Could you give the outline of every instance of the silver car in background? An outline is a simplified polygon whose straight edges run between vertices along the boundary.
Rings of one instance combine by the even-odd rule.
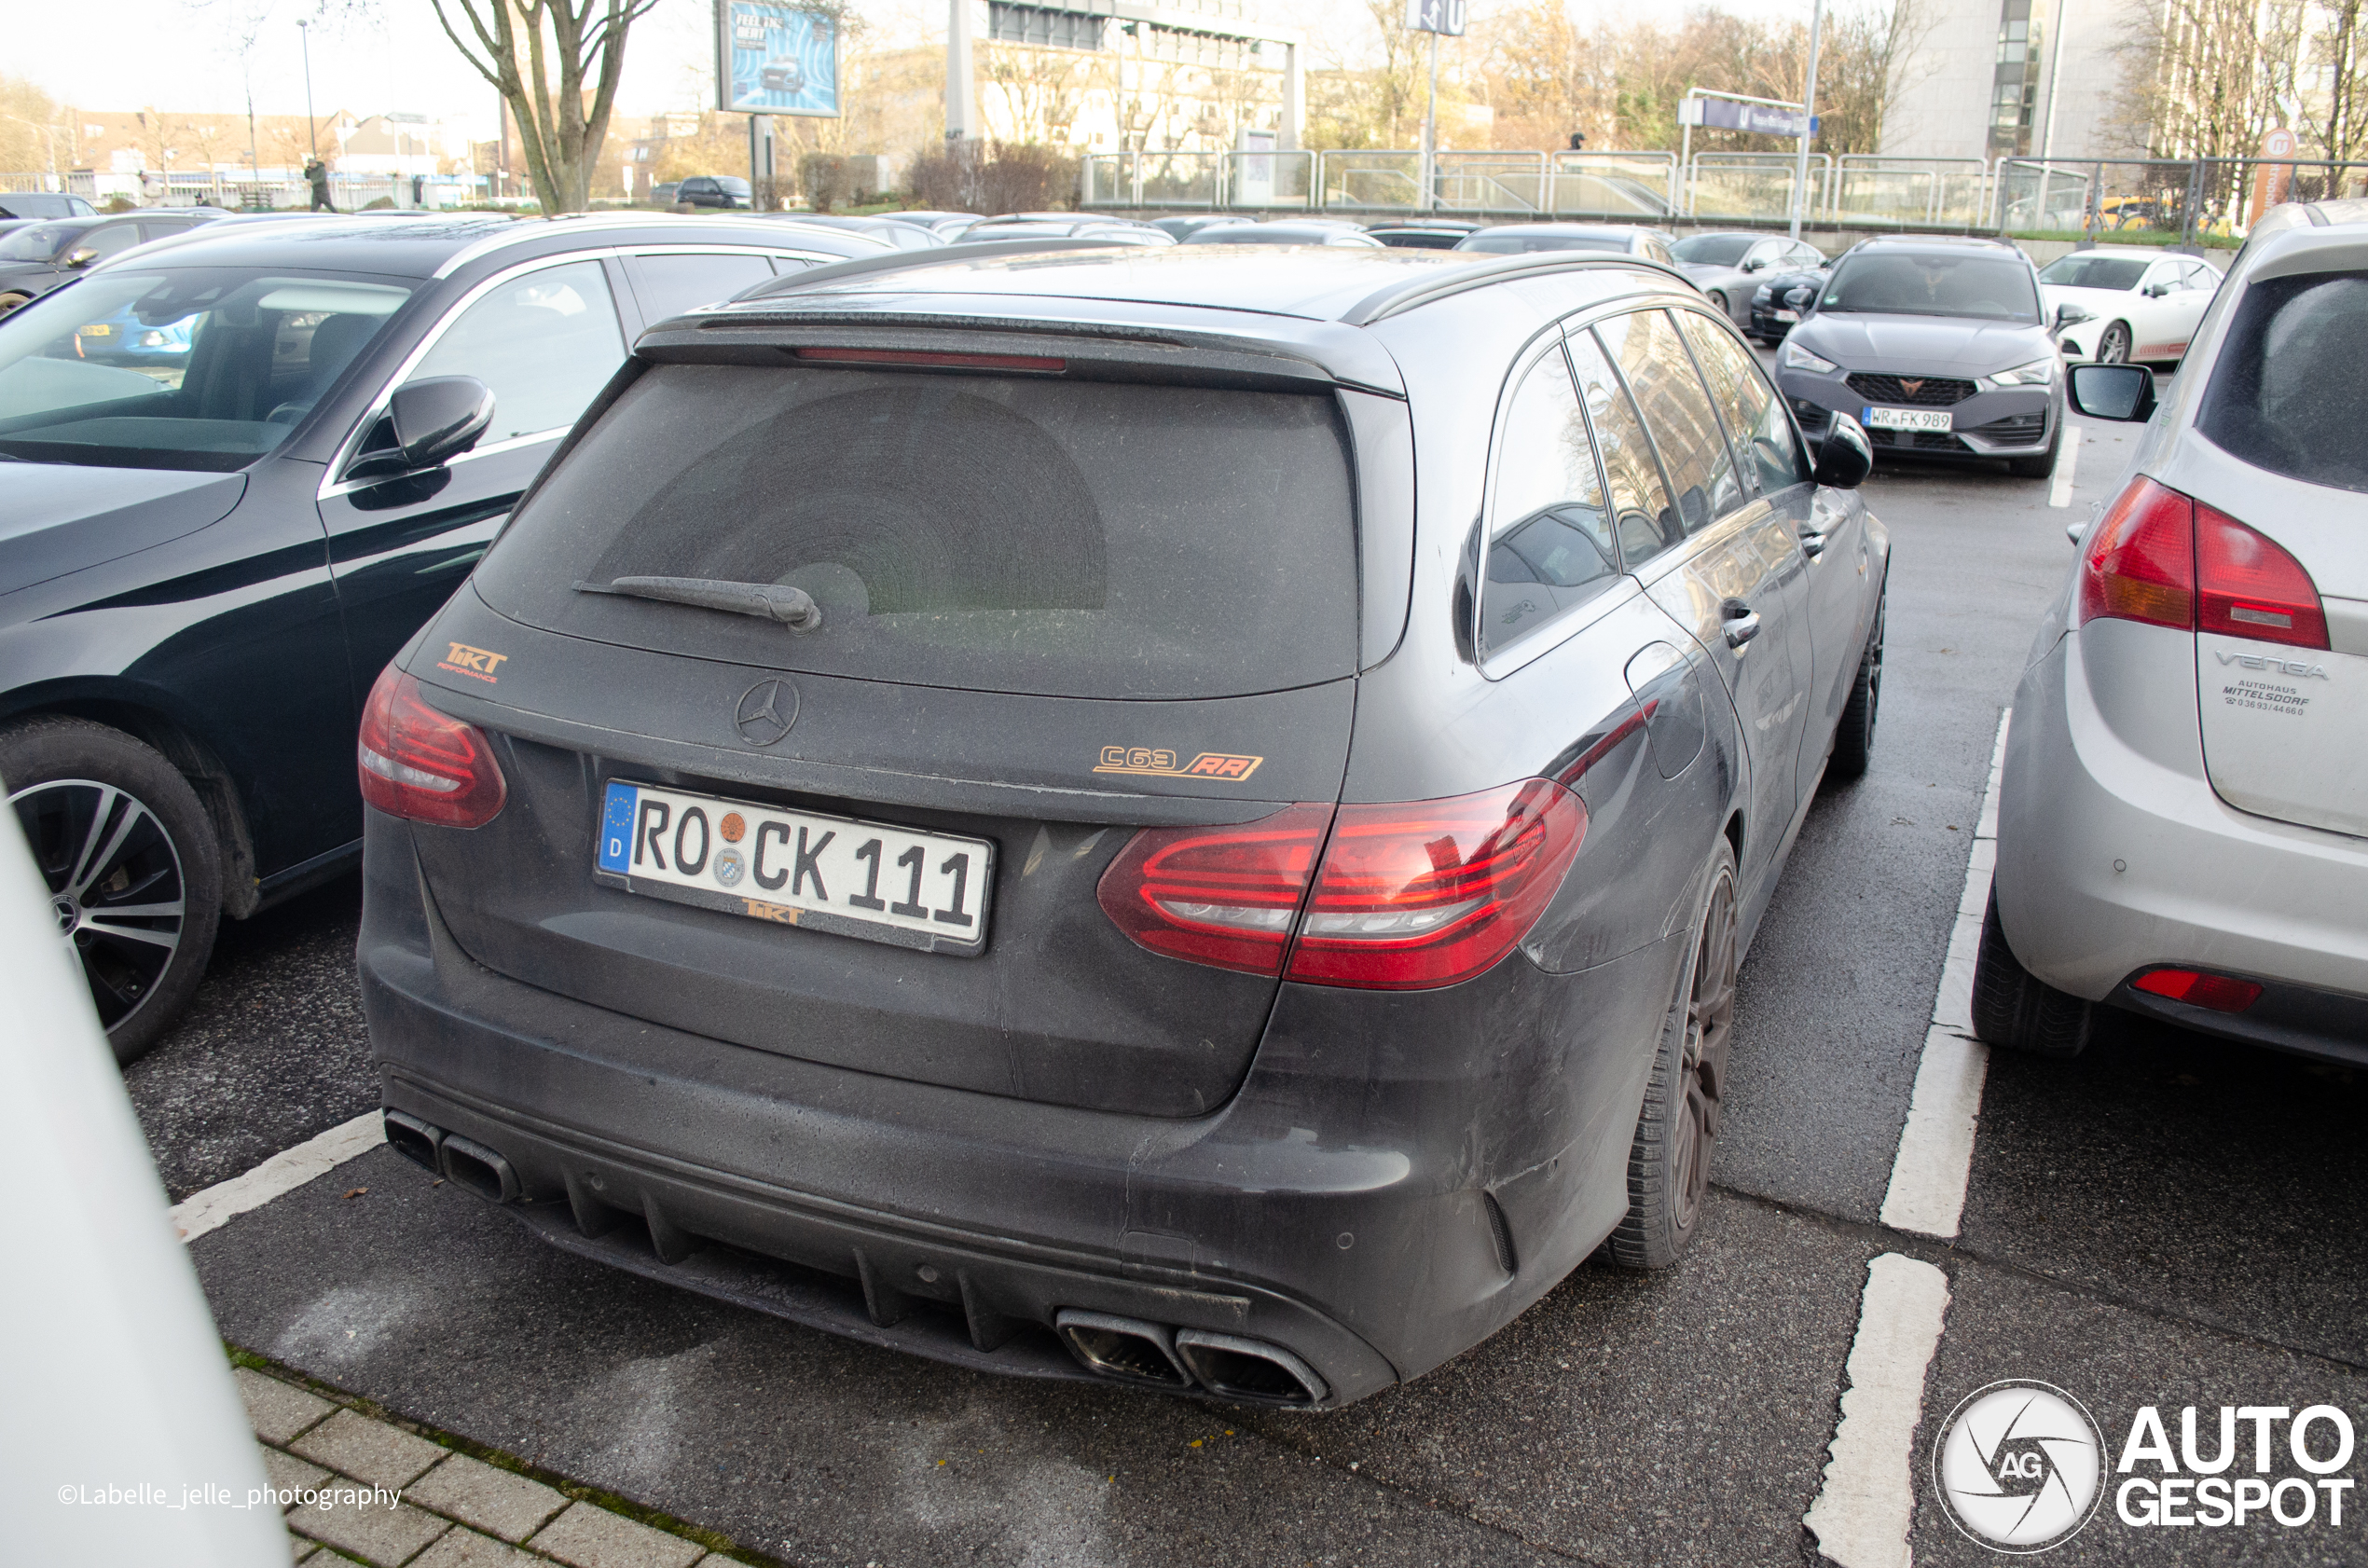
[[[1811,244],[1757,231],[1710,231],[1687,236],[1670,246],[1678,268],[1740,327],[1750,331],[1754,293],[1761,283],[1779,273],[1806,271],[1824,268],[1827,258]]]
[[[2086,1046],[2100,1005],[2148,1014],[2195,1030],[2356,1064],[2368,1064],[2368,201],[2279,208],[2258,223],[2196,334],[2184,368],[2157,410],[2150,371],[2131,365],[2072,366],[2072,405],[2090,417],[2150,421],[2119,494],[2084,531],[2079,566],[2044,626],[2016,698],[2004,763],[1995,875],[1975,975],[1974,1025],[1986,1041],[2059,1056]]]

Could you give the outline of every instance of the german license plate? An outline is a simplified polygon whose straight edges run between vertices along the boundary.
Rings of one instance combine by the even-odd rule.
[[[77,327],[77,335],[86,337],[103,337],[112,336],[114,329],[111,323],[91,323]]]
[[[1953,428],[1952,411],[1946,409],[1928,409],[1866,406],[1860,421],[1868,428],[1900,431],[1948,433]]]
[[[1797,310],[1781,308],[1774,310],[1773,314],[1775,321],[1796,323],[1800,319]]]
[[[983,841],[612,780],[606,787],[596,850],[595,880],[627,891],[766,921],[930,952],[974,956],[984,950],[993,882],[993,845]]]

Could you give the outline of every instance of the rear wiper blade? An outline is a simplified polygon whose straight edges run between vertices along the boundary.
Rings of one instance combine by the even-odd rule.
[[[620,576],[605,585],[579,581],[572,585],[579,592],[614,595],[694,606],[773,620],[797,632],[819,630],[823,621],[822,610],[805,590],[784,585],[665,576]]]

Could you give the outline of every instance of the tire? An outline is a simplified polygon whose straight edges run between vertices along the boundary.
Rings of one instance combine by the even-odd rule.
[[[2096,362],[2109,364],[2125,364],[2130,362],[2133,341],[2131,330],[2126,323],[2117,321],[2109,324],[2100,335],[2096,353]]]
[[[1728,298],[1723,290],[1712,290],[1707,293],[1708,301],[1714,305],[1719,313],[1732,321],[1731,310]]]
[[[1853,780],[1863,777],[1868,767],[1879,711],[1887,613],[1887,581],[1879,595],[1874,619],[1850,695],[1836,733],[1827,773],[1836,779]]]
[[[1986,909],[1974,981],[1971,1011],[1976,1035],[1988,1044],[2046,1057],[2068,1059],[2078,1056],[2086,1047],[2092,1033],[2096,1005],[2047,985],[2026,970],[2006,943],[1994,887]]]
[[[0,777],[51,896],[118,1063],[127,1066],[151,1047],[186,1006],[201,978],[214,941],[221,911],[221,853],[212,825],[190,784],[160,753],[117,730],[79,718],[38,717],[0,727]]]
[[[1709,865],[1707,887],[1690,951],[1662,1031],[1629,1160],[1630,1211],[1605,1245],[1612,1261],[1632,1269],[1664,1269],[1680,1259],[1697,1232],[1718,1130],[1733,1019],[1738,954],[1735,858],[1723,835]]]
[[[21,293],[0,293],[0,317],[4,317],[28,302],[32,296]]]

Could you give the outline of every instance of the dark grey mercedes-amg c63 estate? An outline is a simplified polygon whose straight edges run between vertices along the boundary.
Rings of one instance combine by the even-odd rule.
[[[976,1368],[1330,1408],[1420,1375],[1501,1327],[1592,1253],[1647,1268],[1677,1259],[1698,1226],[1726,1085],[1736,970],[1820,777],[1864,768],[1879,690],[1887,535],[1854,495],[1868,448],[1829,436],[1819,468],[1732,327],[1673,271],[1622,256],[1190,247],[860,261],[784,279],[653,329],[579,424],[464,587],[378,681],[359,743],[369,816],[361,965],[392,1143],[571,1251],[818,1327]]]

